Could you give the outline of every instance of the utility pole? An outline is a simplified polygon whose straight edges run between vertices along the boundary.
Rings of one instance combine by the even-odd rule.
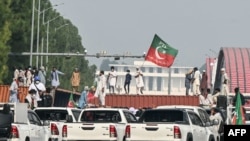
[[[58,16],[46,22],[45,24],[47,24],[47,42],[46,51],[48,54],[49,40],[49,26],[50,22],[51,22],[60,17],[61,16]],[[48,63],[48,56],[46,56],[46,66]]]
[[[33,55],[32,57],[33,49],[33,38],[34,34],[33,36],[34,32],[34,18],[35,4],[35,0],[33,0],[32,11],[32,19],[31,32],[30,47],[30,60],[29,65],[32,66],[32,59]]]
[[[40,28],[39,30],[40,26],[40,0],[38,2],[38,19],[37,32],[37,48],[36,52],[39,53],[39,42],[40,44],[39,39],[39,34]],[[38,69],[38,62],[39,58],[40,57],[36,56],[36,66]]]

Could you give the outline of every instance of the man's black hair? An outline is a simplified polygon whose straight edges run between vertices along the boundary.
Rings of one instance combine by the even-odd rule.
[[[215,88],[215,90],[220,92],[220,88]]]
[[[234,90],[235,93],[238,93],[239,91],[239,87],[236,87]]]
[[[101,69],[100,73],[104,74],[104,71],[102,70]]]
[[[35,94],[36,92],[36,90],[34,89],[32,89],[30,90],[29,91],[30,94]]]

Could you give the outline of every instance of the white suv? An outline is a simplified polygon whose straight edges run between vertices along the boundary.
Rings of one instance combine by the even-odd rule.
[[[181,109],[185,109],[190,110],[194,112],[200,117],[202,121],[206,126],[212,133],[214,136],[216,141],[219,141],[220,139],[219,134],[217,128],[213,127],[218,125],[218,123],[211,121],[208,114],[204,108],[198,106],[194,106],[180,105],[165,105],[163,106],[158,106],[157,109],[175,108]]]

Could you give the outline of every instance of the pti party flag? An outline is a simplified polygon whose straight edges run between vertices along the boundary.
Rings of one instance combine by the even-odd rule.
[[[155,63],[157,65],[164,67],[170,67],[173,63],[175,58],[178,53],[178,50],[172,47],[164,41],[157,35],[155,34],[154,38],[145,58],[145,60]]]
[[[241,99],[240,93],[238,91],[236,98],[236,99],[235,114],[234,114],[232,122],[234,125],[240,125],[245,124],[245,117],[242,104]]]
[[[73,97],[73,94],[71,93],[67,106],[68,107],[72,108],[76,107]]]

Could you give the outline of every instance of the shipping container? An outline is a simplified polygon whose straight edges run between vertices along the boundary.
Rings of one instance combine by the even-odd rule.
[[[111,95],[107,94],[106,97],[106,104],[107,106],[116,107],[128,107],[141,108],[145,107],[148,108],[152,108],[161,105],[191,105],[195,106],[199,105],[199,98],[196,96],[184,96],[164,95],[149,95],[145,94],[141,95],[137,95],[133,94],[129,95],[123,94]],[[70,94],[73,92],[67,90],[61,89],[57,89],[55,93],[55,97],[54,106],[61,107],[66,107],[69,100]],[[7,85],[0,85],[0,102],[8,102],[9,98],[9,86]],[[19,94],[20,102],[24,102],[25,97],[28,93],[28,87],[19,87]],[[80,96],[80,93],[73,93],[73,97],[75,102],[77,103]],[[90,103],[94,105],[98,105],[98,98],[94,98],[96,99],[90,101]]]

